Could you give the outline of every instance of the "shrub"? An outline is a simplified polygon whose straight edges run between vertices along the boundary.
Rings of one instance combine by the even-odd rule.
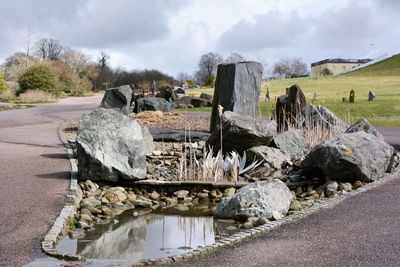
[[[55,75],[51,71],[50,67],[43,65],[35,65],[30,67],[19,77],[18,81],[20,88],[17,93],[17,95],[21,94],[28,90],[39,90],[48,92],[57,95],[56,88],[56,82]]]
[[[333,75],[332,71],[330,69],[326,68],[324,68],[321,72],[321,74],[322,76],[326,76]]]
[[[190,79],[188,80],[186,80],[186,82],[189,86],[194,85],[194,81]]]
[[[207,77],[206,86],[213,86],[215,81],[215,77],[214,76],[210,76],[208,78]]]
[[[0,94],[2,94],[8,91],[8,87],[6,81],[4,79],[5,76],[4,75],[1,70],[0,73]]]

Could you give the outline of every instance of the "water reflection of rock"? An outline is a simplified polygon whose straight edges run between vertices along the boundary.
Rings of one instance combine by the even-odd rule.
[[[169,209],[159,209],[147,214],[135,217],[132,210],[125,212],[117,217],[119,224],[96,225],[95,230],[89,231],[84,239],[79,239],[76,253],[90,259],[128,259],[134,262],[142,259],[163,257],[181,254],[195,248],[200,245],[203,246],[214,243],[216,238],[228,235],[226,227],[233,224],[226,221],[215,221],[211,215],[214,208],[211,204],[195,206],[186,211],[182,211],[173,208]],[[140,213],[140,210],[136,209],[135,212]]]
[[[148,224],[157,219],[162,219],[161,215],[155,215],[145,215],[134,218],[132,215],[124,216],[119,217],[120,222],[116,224],[112,224],[97,226],[96,230],[87,233],[85,240],[78,240],[77,254],[78,254],[90,259],[123,259],[138,260],[142,259],[146,241],[146,232]]]

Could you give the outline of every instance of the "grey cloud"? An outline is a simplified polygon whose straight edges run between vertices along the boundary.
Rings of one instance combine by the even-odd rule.
[[[28,25],[37,32],[59,40],[65,45],[79,47],[106,49],[119,47],[159,39],[168,35],[169,29],[167,25],[168,19],[168,13],[185,4],[183,1],[159,0],[148,1],[144,0],[125,1],[119,0],[115,1],[99,0],[73,1],[54,1],[48,0],[40,1],[23,1],[19,0],[6,2],[0,0],[0,6],[2,10],[7,10],[5,18],[7,25],[0,30],[0,34],[4,33],[9,39],[22,29],[26,30]]]
[[[315,27],[315,31],[313,34],[312,42],[318,43],[320,47],[342,49],[350,50],[348,51],[359,49],[360,46],[367,45],[380,33],[380,23],[376,23],[373,13],[369,6],[353,5],[340,10],[322,14],[314,23]]]
[[[254,17],[254,22],[245,21],[241,21],[235,25],[221,36],[218,41],[217,46],[219,49],[231,51],[251,51],[269,48],[274,48],[296,44],[301,39],[303,39],[304,33],[308,32],[309,28],[309,24],[307,20],[301,18],[295,13],[291,13],[289,17],[277,12],[270,12],[266,14]]]

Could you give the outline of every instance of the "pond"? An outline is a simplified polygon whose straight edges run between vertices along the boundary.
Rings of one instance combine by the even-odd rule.
[[[182,254],[201,246],[211,245],[218,239],[238,232],[238,228],[230,221],[218,220],[214,220],[212,213],[215,208],[212,204],[180,209],[173,208],[165,209],[160,209],[141,215],[137,215],[145,211],[138,209],[128,210],[116,217],[115,223],[103,224],[97,224],[93,230],[87,232],[84,238],[73,240],[67,237],[60,241],[57,247],[58,251],[82,256],[87,259],[104,259],[127,260],[134,262],[138,262],[142,260],[160,258]]]

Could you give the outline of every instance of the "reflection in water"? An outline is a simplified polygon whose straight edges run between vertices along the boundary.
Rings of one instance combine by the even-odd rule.
[[[184,212],[173,209],[160,210],[137,217],[133,216],[133,210],[128,210],[116,218],[120,221],[116,224],[97,225],[93,231],[89,231],[84,239],[75,240],[65,239],[58,244],[58,250],[80,255],[90,259],[128,259],[132,261],[138,261],[142,259],[158,258],[181,254],[197,247],[212,244],[220,236],[229,234],[225,229],[230,224],[214,222],[209,209],[194,209]]]

